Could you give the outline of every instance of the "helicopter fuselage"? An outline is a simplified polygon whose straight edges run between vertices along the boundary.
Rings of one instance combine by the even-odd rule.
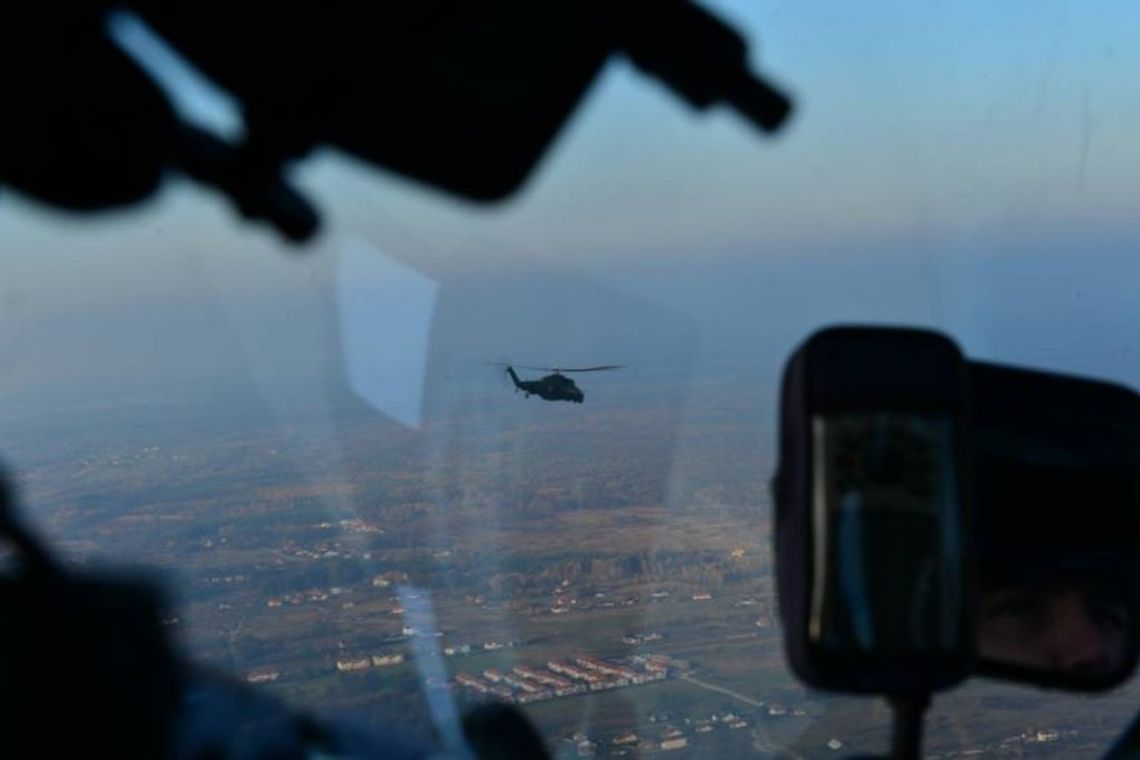
[[[527,397],[534,395],[549,401],[568,401],[581,404],[584,400],[584,394],[572,379],[560,373],[549,374],[537,380],[528,381],[520,379],[512,368],[508,366],[507,371],[516,389],[523,392]]]

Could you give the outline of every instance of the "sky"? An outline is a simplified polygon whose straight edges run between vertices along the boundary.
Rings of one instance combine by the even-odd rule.
[[[326,222],[321,238],[301,251],[281,244],[270,231],[239,222],[225,202],[175,180],[151,204],[96,220],[58,215],[5,192],[0,198],[0,387],[10,399],[66,383],[104,393],[117,387],[236,378],[265,389],[289,378],[316,387],[329,378],[312,366],[335,364],[338,383],[358,369],[407,355],[411,376],[429,371],[440,345],[479,345],[479,350],[541,363],[566,364],[611,333],[617,314],[650,314],[686,347],[686,361],[703,367],[745,356],[770,376],[797,341],[823,323],[844,321],[926,324],[948,330],[974,356],[1135,381],[1140,369],[1133,287],[1140,270],[1133,252],[1140,237],[1139,173],[1140,53],[1131,38],[1140,8],[1129,2],[898,2],[855,4],[722,0],[709,4],[750,38],[753,64],[794,93],[798,113],[784,135],[765,139],[723,108],[695,114],[621,60],[612,62],[523,189],[508,202],[487,207],[456,200],[332,151],[323,151],[295,171],[295,179],[321,206]],[[159,75],[186,114],[229,135],[241,132],[240,120],[224,96],[200,87],[129,17],[117,17],[116,37]],[[373,251],[381,271],[410,271],[426,283],[402,306],[398,289],[377,287],[372,310],[366,287],[349,288],[357,242]],[[417,329],[389,331],[368,346],[368,325],[404,308],[421,310]],[[517,313],[454,315],[477,291],[488,301],[529,304]],[[641,349],[658,341],[632,335],[606,350],[669,364]],[[568,282],[557,308],[533,296],[538,278]],[[451,315],[447,334],[431,329],[440,314]],[[386,358],[351,356],[354,350],[386,352]],[[405,388],[396,394],[415,407],[417,395]],[[535,323],[558,326],[534,336]]]

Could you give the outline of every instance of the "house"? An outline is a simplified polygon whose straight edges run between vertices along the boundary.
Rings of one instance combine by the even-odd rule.
[[[341,672],[356,672],[368,669],[372,666],[372,661],[370,657],[366,657],[344,659],[336,660],[336,669]]]
[[[270,667],[252,669],[246,676],[247,683],[256,684],[274,682],[279,678],[280,674],[276,668]]]

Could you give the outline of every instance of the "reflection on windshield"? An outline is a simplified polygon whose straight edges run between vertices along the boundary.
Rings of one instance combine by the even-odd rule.
[[[438,284],[407,266],[391,259],[363,240],[351,239],[342,246],[337,277],[337,303],[341,341],[349,386],[361,398],[378,410],[406,425],[418,427],[422,416],[424,379],[434,309],[439,289]]]

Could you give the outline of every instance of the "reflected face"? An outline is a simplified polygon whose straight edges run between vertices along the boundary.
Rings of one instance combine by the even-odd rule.
[[[1045,588],[1010,585],[983,589],[981,593],[978,638],[979,653],[985,658],[999,664],[1025,667],[1046,672],[1101,676],[1117,672],[1124,667],[1128,649],[1127,640],[1131,626],[1130,612],[1124,603],[1106,599],[1094,590],[1073,584]]]

